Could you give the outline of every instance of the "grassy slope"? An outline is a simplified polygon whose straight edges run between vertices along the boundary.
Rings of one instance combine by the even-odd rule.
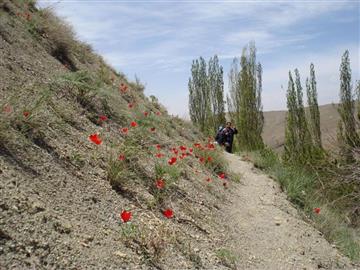
[[[220,204],[224,203],[226,190],[216,177],[216,173],[224,170],[226,166],[217,150],[194,148],[194,154],[178,161],[174,166],[167,165],[167,159],[175,155],[170,149],[181,146],[192,147],[194,142],[206,143],[199,132],[186,122],[169,116],[164,108],[154,100],[144,97],[142,85],[131,82],[110,67],[86,45],[74,39],[69,28],[49,12],[38,10],[32,5],[25,5],[23,1],[3,1],[0,5],[0,95],[1,99],[0,138],[1,189],[0,268],[38,268],[57,267],[69,269],[87,267],[113,269],[124,267],[184,268],[205,267],[225,268],[217,251],[226,249],[225,236],[222,232]],[[132,224],[122,224],[118,214],[125,209],[132,211]],[[103,140],[101,146],[89,142],[88,135],[98,133]],[[155,189],[155,180],[159,178],[164,178],[166,185],[163,190]],[[163,218],[162,211],[170,207],[174,212],[174,219]],[[160,144],[164,158],[155,157],[155,144]],[[213,157],[213,162],[200,163],[198,157]],[[127,85],[128,89],[123,93],[119,92],[119,84]],[[118,131],[124,127],[130,127],[127,135]],[[99,120],[99,115],[107,115],[108,121]],[[120,153],[125,155],[125,161],[117,160]],[[138,125],[135,129],[129,125],[135,120]],[[128,107],[129,103],[135,104],[133,108]]]

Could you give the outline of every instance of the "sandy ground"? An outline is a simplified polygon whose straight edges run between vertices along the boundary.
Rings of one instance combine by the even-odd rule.
[[[234,249],[238,258],[237,269],[356,269],[360,269],[358,266],[351,265],[348,259],[340,254],[338,250],[325,240],[320,232],[307,223],[303,221],[292,204],[286,198],[286,194],[282,192],[276,182],[253,167],[251,163],[245,162],[238,156],[225,153],[226,157],[230,163],[230,167],[234,173],[238,173],[242,175],[241,185],[237,186],[227,214],[229,227],[233,236],[232,240]]]

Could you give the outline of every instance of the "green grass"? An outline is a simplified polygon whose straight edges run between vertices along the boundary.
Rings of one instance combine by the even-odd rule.
[[[306,217],[312,219],[316,228],[320,230],[328,240],[337,246],[341,252],[356,262],[360,261],[360,241],[359,228],[353,228],[346,222],[347,218],[346,213],[342,207],[329,203],[329,198],[325,196],[327,193],[322,191],[324,188],[324,182],[329,181],[311,169],[297,166],[291,166],[283,164],[276,154],[268,149],[250,153],[249,154],[256,167],[264,171],[279,182],[282,189],[286,192],[288,199],[301,209]],[[321,210],[321,214],[315,214],[313,209],[318,206]]]
[[[222,249],[218,249],[216,252],[216,255],[220,260],[222,264],[232,269],[237,269],[236,266],[237,258],[230,250],[223,248]]]

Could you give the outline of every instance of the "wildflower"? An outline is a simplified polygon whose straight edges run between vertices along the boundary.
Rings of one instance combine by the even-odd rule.
[[[156,115],[159,116],[161,115],[161,112],[156,112]]]
[[[156,156],[157,158],[161,158],[165,155],[161,153],[157,153]]]
[[[212,160],[213,160],[211,156],[210,155],[207,159],[208,162],[212,162]]]
[[[211,178],[207,178],[206,180],[207,182],[211,182]]]
[[[143,113],[145,117],[147,117],[149,113],[147,112],[145,112]]]
[[[190,153],[194,152],[193,151],[193,148],[189,148]]]
[[[121,154],[122,155],[119,155],[118,159],[122,161],[126,160],[125,159],[125,155]]]
[[[225,173],[221,172],[223,173],[220,173],[218,174],[219,178],[224,179],[225,179],[226,175],[225,177]]]
[[[105,115],[100,115],[99,118],[100,121],[107,121],[108,119],[109,118]]]
[[[176,157],[172,157],[172,158],[168,160],[168,164],[171,165],[175,164],[177,160],[177,158]]]
[[[132,126],[130,127],[137,127],[139,125],[134,121],[133,122],[132,121],[130,125]]]
[[[120,215],[121,218],[124,223],[128,222],[131,218],[132,214],[130,211],[123,210]]]
[[[7,105],[4,106],[3,111],[3,112],[7,113],[11,113],[12,111],[12,107],[11,106],[7,104]]]
[[[209,143],[207,146],[208,149],[214,149],[215,147],[213,143]]]
[[[186,151],[188,149],[184,146],[181,146],[179,147],[181,151]]]
[[[163,189],[165,187],[165,183],[163,179],[159,179],[155,181],[157,182],[155,183],[157,188],[159,189]]]
[[[174,147],[174,149],[173,147],[171,151],[176,155],[178,154],[178,150]]]
[[[205,159],[204,157],[200,157],[199,161],[201,162],[199,163],[204,163]]]
[[[194,147],[199,148],[201,148],[201,144],[199,143],[194,143]]]
[[[157,144],[156,147],[159,151],[161,149],[161,145],[159,144]]]
[[[23,115],[26,119],[30,114],[30,112],[28,111],[24,111],[23,114]]]
[[[126,127],[125,127],[121,129],[121,131],[123,134],[127,134],[129,129]]]
[[[164,216],[169,219],[173,217],[173,211],[172,210],[168,208],[169,209],[164,210],[163,213]]]
[[[134,104],[132,103],[128,103],[128,108],[131,108],[129,109],[133,108]]]
[[[156,128],[154,127],[150,128],[151,133],[152,132],[155,132]]]
[[[89,137],[90,140],[97,145],[100,145],[102,142],[101,138],[97,135],[99,134],[91,134]]]
[[[321,213],[320,212],[320,208],[314,208],[314,212],[317,214]]]

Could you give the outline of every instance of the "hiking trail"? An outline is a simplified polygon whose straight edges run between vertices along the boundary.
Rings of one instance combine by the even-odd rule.
[[[253,164],[242,160],[240,156],[225,153],[225,157],[229,161],[230,169],[235,173],[242,175],[241,184],[234,187],[233,195],[226,214],[231,236],[231,240],[237,261],[237,269],[287,269],[360,269],[350,263],[349,259],[344,256],[332,245],[325,239],[319,231],[309,224],[302,220],[296,209],[287,199],[285,193],[281,191],[279,184],[256,168]]]

